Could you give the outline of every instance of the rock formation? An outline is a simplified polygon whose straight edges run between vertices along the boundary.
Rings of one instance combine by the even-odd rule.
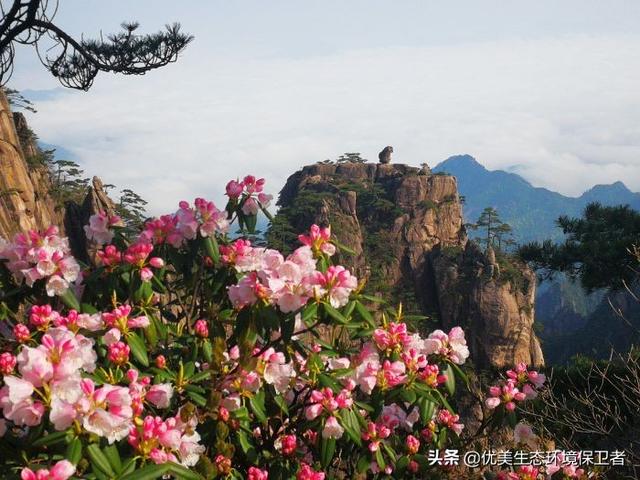
[[[95,253],[95,245],[88,241],[84,231],[84,226],[89,224],[89,220],[91,216],[101,211],[110,216],[116,214],[115,205],[105,192],[103,184],[99,177],[94,176],[92,180],[92,186],[89,188],[82,205],[72,201],[65,203],[64,225],[73,255],[78,259],[86,263],[90,262],[94,259]]]
[[[393,147],[391,146],[386,146],[379,154],[379,159],[380,163],[385,164],[387,164],[391,163],[391,156],[393,152]]]
[[[33,229],[43,229],[52,224],[60,224],[60,214],[56,212],[54,203],[49,195],[51,184],[46,166],[37,164],[37,155],[39,151],[23,115],[19,113],[12,114],[8,101],[4,93],[0,89],[0,236],[7,238],[18,232]]]
[[[331,224],[332,231],[339,241],[354,251],[355,255],[345,255],[339,260],[353,268],[359,277],[369,277],[369,285],[377,291],[389,293],[407,302],[413,301],[420,310],[436,320],[445,330],[457,324],[465,327],[474,360],[479,367],[505,367],[519,361],[538,366],[544,363],[538,339],[533,330],[535,274],[525,266],[510,262],[501,269],[495,251],[482,252],[476,244],[467,240],[455,176],[431,174],[429,170],[398,164],[366,164],[344,163],[309,165],[292,175],[281,192],[279,200],[281,218],[286,217],[293,231],[304,231],[313,222]]]

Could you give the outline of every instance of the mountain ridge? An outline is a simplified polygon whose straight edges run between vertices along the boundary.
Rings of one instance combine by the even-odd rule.
[[[464,215],[468,222],[474,222],[485,206],[495,206],[501,215],[501,219],[513,227],[518,242],[539,241],[546,239],[560,240],[564,237],[556,224],[557,218],[562,215],[578,217],[589,202],[598,202],[604,205],[629,204],[632,208],[640,210],[640,193],[632,192],[621,180],[610,184],[601,184],[595,185],[576,197],[567,196],[543,187],[536,187],[516,173],[499,170],[489,170],[469,154],[451,156],[433,168],[434,173],[449,173],[458,179],[460,194],[465,197]]]

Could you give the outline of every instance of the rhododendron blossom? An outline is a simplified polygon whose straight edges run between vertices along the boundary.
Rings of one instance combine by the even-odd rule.
[[[89,224],[84,226],[84,231],[87,239],[92,241],[100,245],[108,244],[113,240],[114,234],[111,228],[115,226],[122,226],[123,223],[120,217],[116,215],[107,215],[103,210],[89,217]]]
[[[70,249],[67,237],[60,237],[57,227],[53,226],[43,232],[31,231],[25,234],[16,234],[12,243],[5,244],[0,250],[0,260],[6,260],[6,266],[11,271],[18,282],[24,281],[30,288],[38,280],[46,280],[46,289],[48,296],[61,295],[67,291],[71,282],[77,280],[80,268],[76,261],[70,254]]]
[[[263,180],[250,175],[226,184],[228,202],[224,210],[202,198],[180,202],[176,212],[146,221],[140,232],[114,228],[118,220],[99,211],[84,229],[93,249],[101,245],[82,272],[57,228],[17,235],[11,243],[0,242],[0,263],[5,324],[0,330],[0,441],[10,445],[0,463],[3,472],[19,472],[24,480],[124,477],[218,478],[323,480],[327,478],[437,478],[450,467],[430,464],[426,452],[454,448],[468,439],[456,407],[463,396],[454,390],[469,386],[464,364],[470,353],[460,327],[421,334],[410,331],[413,320],[399,307],[377,302],[365,280],[360,282],[345,265],[335,264],[340,244],[332,238],[331,226],[315,226],[298,236],[301,246],[288,244],[297,237],[287,235],[287,255],[266,246],[263,238],[253,234],[257,216],[270,202]],[[517,403],[534,397],[545,382],[544,375],[519,363],[490,388],[486,400],[488,420],[482,428],[501,428],[503,408],[509,411],[508,421],[518,417]],[[512,434],[517,445],[532,448],[537,439],[528,425],[519,423]],[[563,459],[549,468],[570,476],[578,473]],[[525,475],[543,473],[522,467],[507,474]],[[239,231],[229,234],[231,222],[238,222]],[[490,442],[489,430],[480,432]]]
[[[28,468],[24,468],[21,472],[21,480],[68,480],[76,471],[75,466],[66,460],[61,460],[51,467],[51,469],[41,469],[34,471]]]

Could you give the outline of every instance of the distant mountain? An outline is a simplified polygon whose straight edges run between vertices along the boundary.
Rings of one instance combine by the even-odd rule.
[[[640,211],[640,194],[632,192],[620,181],[607,185],[596,185],[578,197],[570,197],[542,188],[535,187],[518,175],[500,170],[488,170],[469,155],[459,155],[448,158],[432,170],[457,176],[459,193],[465,197],[464,215],[467,222],[475,222],[485,207],[491,206],[497,209],[502,220],[513,227],[515,239],[518,243],[544,239],[563,240],[564,236],[555,223],[559,216],[579,217],[587,204],[593,202],[609,205],[627,204]],[[634,337],[629,333],[633,330],[614,314],[604,292],[600,291],[587,296],[579,284],[559,274],[553,281],[543,282],[536,291],[535,320],[541,327],[540,335],[545,358],[551,363],[563,363],[576,353],[598,356],[606,355],[611,345],[621,349],[627,348]],[[630,318],[636,318],[638,307],[621,293],[615,297],[616,303],[628,306]],[[472,236],[478,233],[469,232]]]
[[[432,171],[448,173],[457,177],[460,194],[465,197],[464,215],[468,222],[474,222],[485,207],[490,206],[497,208],[502,220],[513,227],[517,241],[521,243],[533,240],[556,239],[563,238],[561,231],[556,227],[555,222],[560,215],[580,216],[585,206],[591,202],[599,202],[605,205],[629,204],[632,208],[640,210],[640,194],[632,192],[620,181],[607,185],[597,185],[583,193],[580,197],[571,197],[543,188],[535,187],[518,175],[500,170],[488,170],[470,155],[459,155],[451,157],[437,165]]]

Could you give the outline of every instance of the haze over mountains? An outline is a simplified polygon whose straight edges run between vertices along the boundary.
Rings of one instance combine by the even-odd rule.
[[[513,227],[516,242],[522,243],[534,240],[554,239],[559,240],[563,238],[562,231],[554,224],[558,217],[562,215],[577,217],[588,203],[598,202],[604,205],[628,204],[635,209],[640,209],[640,194],[631,191],[620,181],[607,185],[596,185],[578,197],[571,197],[543,188],[533,186],[519,175],[501,170],[488,170],[470,155],[455,155],[438,164],[432,171],[449,173],[457,177],[459,191],[465,198],[464,214],[467,222],[474,222],[485,207],[490,206],[497,208],[502,220]]]
[[[513,227],[515,240],[519,243],[549,239],[560,241],[564,239],[561,229],[554,223],[560,215],[579,217],[587,204],[593,202],[609,205],[627,204],[640,211],[640,194],[632,192],[620,181],[607,185],[596,185],[578,197],[571,197],[543,188],[535,187],[518,175],[500,170],[490,171],[469,155],[458,155],[450,157],[432,169],[436,172],[444,172],[457,176],[459,193],[465,197],[464,215],[467,222],[474,222],[485,207],[491,206],[497,209],[502,220]],[[536,292],[535,319],[541,327],[540,336],[546,360],[551,364],[566,362],[573,355],[580,353],[596,357],[606,357],[611,346],[625,352],[638,335],[633,326],[627,325],[613,312],[604,292],[600,291],[587,295],[578,283],[558,274],[552,281],[541,282]],[[638,318],[637,305],[623,293],[613,294],[612,302],[623,309],[632,318]],[[471,236],[479,234],[470,230]]]

